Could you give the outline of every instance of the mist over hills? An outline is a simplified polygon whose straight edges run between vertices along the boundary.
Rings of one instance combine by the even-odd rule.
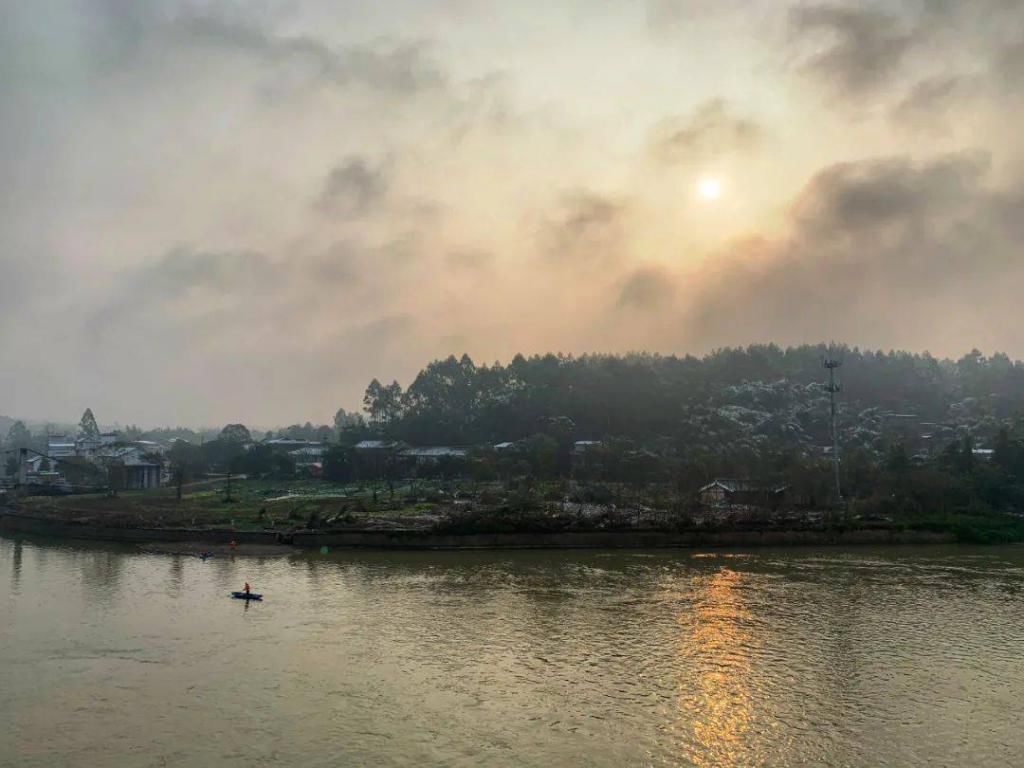
[[[704,356],[613,355],[517,357],[507,365],[477,366],[466,356],[429,363],[405,390],[371,384],[366,401],[371,423],[393,436],[415,443],[434,442],[463,444],[520,439],[558,418],[579,439],[601,439],[614,436],[684,448],[719,450],[824,446],[829,441],[827,375],[820,362],[829,349],[822,344],[783,348],[773,345],[723,349]],[[957,360],[935,358],[926,353],[868,351],[838,346],[831,353],[841,360],[840,422],[843,442],[883,450],[887,425],[913,423],[933,437],[968,432],[983,440],[1024,411],[1024,365],[998,353],[988,357],[975,350]]]
[[[784,348],[774,345],[755,345],[744,348],[725,348],[701,357],[645,354],[568,356],[558,355],[516,356],[509,364],[477,364],[466,355],[431,361],[408,386],[371,382],[364,399],[365,419],[342,408],[333,423],[297,425],[267,432],[337,439],[341,433],[378,434],[420,445],[441,444],[466,445],[519,440],[536,433],[554,432],[577,440],[623,438],[673,453],[697,449],[716,452],[794,449],[809,450],[829,444],[827,374],[820,362],[829,351],[823,344]],[[881,452],[895,436],[916,444],[971,434],[979,445],[991,440],[1001,426],[1012,425],[1024,412],[1024,364],[1000,353],[986,356],[975,349],[957,360],[936,358],[926,353],[869,351],[839,345],[830,352],[840,360],[839,424],[842,444]],[[201,431],[132,428],[135,436],[199,436]],[[0,435],[6,435],[15,421],[0,415]],[[208,429],[204,439],[215,437],[217,429]]]

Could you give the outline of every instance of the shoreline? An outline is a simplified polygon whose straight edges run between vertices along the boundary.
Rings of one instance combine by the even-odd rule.
[[[193,557],[208,556],[212,558],[235,557],[278,557],[301,553],[305,551],[292,546],[277,544],[242,544],[232,549],[229,544],[215,543],[197,540],[184,542],[144,542],[135,544],[141,553],[175,555]]]
[[[299,531],[288,533],[272,531],[238,531],[230,529],[162,528],[119,528],[22,514],[0,509],[0,533],[20,533],[48,537],[137,544],[149,551],[195,554],[205,550],[216,554],[257,555],[285,554],[326,549],[413,550],[587,549],[643,549],[802,546],[913,545],[958,543],[958,537],[951,532],[887,528],[848,528],[729,530],[622,530],[549,532],[449,533],[407,529],[355,529]],[[230,541],[236,542],[238,548],[230,550]]]

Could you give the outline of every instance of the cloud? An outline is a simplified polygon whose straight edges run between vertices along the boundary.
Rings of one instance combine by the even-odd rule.
[[[279,268],[260,253],[244,251],[207,251],[178,246],[167,252],[157,261],[128,270],[112,283],[109,299],[94,311],[86,326],[96,340],[122,323],[151,322],[168,314],[179,314],[182,318],[216,312],[224,307],[225,300],[235,304],[242,301],[256,301],[280,284]],[[189,312],[184,312],[178,302],[190,301]]]
[[[713,99],[702,104],[689,116],[666,119],[656,128],[651,147],[657,159],[667,163],[682,163],[701,162],[728,154],[744,153],[755,149],[764,138],[763,128],[754,120],[733,114],[728,104],[722,99]]]
[[[653,45],[640,4],[606,3],[523,9],[475,0],[439,19],[438,9],[384,0],[363,14],[354,0],[209,3],[205,0],[59,0],[53,4],[13,3],[0,28],[0,167],[0,346],[4,360],[29,361],[0,375],[0,401],[20,414],[77,415],[86,404],[124,421],[329,419],[339,405],[353,406],[370,376],[408,381],[426,360],[459,344],[482,360],[524,352],[646,349],[684,351],[761,339],[796,341],[832,336],[948,352],[981,344],[1024,354],[1014,334],[1024,204],[1016,186],[1024,145],[1012,131],[1021,81],[1020,0],[852,2],[799,0],[649,0],[650,25],[670,34]],[[772,65],[794,48],[809,77],[855,99],[840,105],[811,97]],[[714,206],[693,200],[692,182],[712,173],[728,185]],[[953,149],[965,137],[990,153],[927,157],[933,145]],[[863,120],[849,121],[849,106],[872,103]],[[949,123],[941,142],[920,132]]]
[[[332,244],[322,252],[310,260],[310,271],[315,281],[321,285],[352,285],[362,281],[362,272],[360,262],[361,246],[356,242],[344,240]]]
[[[1017,255],[1024,224],[1010,213],[1024,198],[1024,187],[998,191],[987,186],[988,157],[979,153],[957,153],[918,164],[904,156],[838,164],[816,174],[790,208],[790,232],[784,237],[738,242],[707,269],[691,278],[699,287],[692,293],[684,321],[689,340],[718,345],[770,339],[782,342],[836,337],[872,345],[929,347],[940,350],[981,345],[991,348],[1020,348],[1004,318],[1013,316],[1024,282],[1024,265]]]
[[[933,30],[954,31],[962,41],[964,36],[980,32],[988,36],[994,32],[1001,33],[1014,28],[1013,23],[1024,18],[1024,7],[1019,0],[973,0],[969,3],[965,3],[960,0],[928,0],[922,3],[917,0],[902,0],[902,6],[919,12],[921,27]],[[990,44],[993,40],[987,38],[984,42]]]
[[[836,164],[821,171],[811,180],[792,206],[791,213],[801,235],[822,238],[837,237],[872,238],[890,225],[906,228],[922,224],[927,217],[942,213],[957,213],[956,207],[971,199],[971,192],[977,189],[979,180],[989,167],[987,154],[967,152],[945,156],[921,166],[915,166],[905,156]]]
[[[618,306],[647,310],[656,310],[671,301],[675,294],[675,285],[670,275],[662,267],[643,267],[634,271],[626,277],[619,292]]]
[[[494,260],[494,254],[488,251],[477,249],[458,249],[449,252],[446,256],[446,262],[448,266],[456,270],[474,272],[483,270],[491,266]]]
[[[186,291],[200,287],[219,292],[234,291],[241,287],[265,282],[273,274],[273,268],[267,258],[260,253],[248,251],[206,251],[179,247],[167,252],[155,265],[140,267],[135,276],[135,288],[148,296],[171,298]]]
[[[574,262],[597,263],[616,259],[620,255],[626,207],[623,202],[587,191],[577,191],[564,196],[559,211],[543,225],[541,234],[542,248],[551,259],[560,262]]]
[[[362,216],[373,210],[386,196],[391,185],[391,167],[385,163],[374,165],[363,157],[353,157],[332,169],[328,174],[316,205],[324,213],[346,217],[357,217]]]
[[[264,29],[250,17],[230,18],[224,15],[183,15],[173,28],[190,43],[248,55],[254,59],[275,67],[291,65],[303,67],[309,80],[342,86],[361,84],[382,91],[405,95],[443,86],[446,80],[438,66],[429,60],[424,43],[402,41],[389,46],[371,47],[358,45],[332,46],[315,36],[278,34]]]
[[[944,134],[949,132],[948,118],[951,111],[958,107],[963,107],[963,99],[969,97],[966,88],[968,80],[962,76],[950,75],[942,75],[929,78],[916,83],[907,94],[890,112],[890,118],[895,125],[902,128],[923,133]]]
[[[1024,37],[1014,42],[1006,45],[998,49],[993,62],[993,69],[1001,85],[1008,90],[1016,92],[1022,90],[1024,82]]]
[[[365,345],[371,350],[410,332],[415,324],[414,318],[407,313],[392,313],[375,319],[357,327],[348,333],[348,337]]]
[[[914,34],[907,30],[899,17],[872,7],[813,4],[794,7],[789,14],[790,25],[797,38],[814,48],[802,63],[802,69],[842,96],[859,97],[888,84],[899,69],[916,42]]]
[[[660,35],[668,31],[678,30],[681,26],[707,16],[716,15],[741,9],[749,4],[749,0],[646,0],[645,7],[647,25],[651,32]]]
[[[396,348],[416,334],[416,318],[408,312],[387,312],[386,313],[355,324],[329,337],[322,347],[320,353],[328,357],[321,363],[325,372],[335,370],[337,363],[334,357],[339,355],[343,359],[360,359],[371,358],[375,355],[393,354]]]

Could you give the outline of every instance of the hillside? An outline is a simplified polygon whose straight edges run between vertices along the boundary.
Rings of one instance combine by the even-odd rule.
[[[720,350],[700,358],[646,355],[518,356],[507,365],[478,366],[467,356],[431,362],[403,392],[397,383],[385,388],[375,381],[367,390],[366,405],[372,422],[391,435],[415,444],[474,444],[515,440],[540,432],[559,432],[578,440],[620,438],[681,451],[695,447],[714,452],[821,448],[829,443],[827,372],[820,366],[825,346],[779,347],[769,345]],[[986,443],[1024,411],[1024,366],[999,353],[987,358],[976,350],[956,361],[916,353],[867,351],[843,347],[833,351],[843,362],[840,372],[839,421],[842,444],[880,453],[895,437],[910,443],[942,442],[970,433],[977,443]]]

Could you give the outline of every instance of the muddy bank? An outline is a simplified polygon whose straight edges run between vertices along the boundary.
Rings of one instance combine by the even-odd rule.
[[[23,514],[7,510],[0,510],[0,531],[21,532],[37,535],[133,543],[163,543],[204,542],[210,544],[229,545],[233,540],[239,545],[274,545],[283,543],[279,534],[272,531],[237,531],[230,529],[127,527],[106,526],[94,519],[86,521],[57,519]]]
[[[0,510],[0,532],[17,533],[141,544],[151,550],[197,553],[202,551],[231,552],[230,542],[236,542],[235,554],[284,553],[298,549],[522,549],[626,548],[631,549],[784,546],[863,545],[951,543],[957,540],[953,533],[885,528],[762,530],[701,530],[679,531],[635,530],[447,534],[418,530],[376,530],[355,529],[283,533],[271,531],[236,531],[227,529],[153,528],[121,528],[104,526],[96,523],[50,519]]]

